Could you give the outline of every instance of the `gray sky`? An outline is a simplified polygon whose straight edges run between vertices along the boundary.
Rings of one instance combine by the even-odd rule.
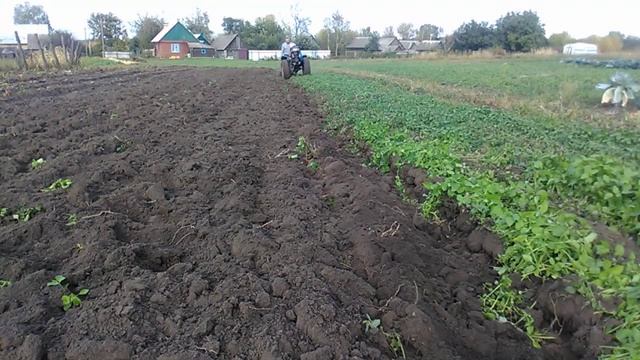
[[[324,19],[336,10],[340,11],[356,30],[369,26],[380,31],[391,24],[395,27],[402,22],[410,22],[415,24],[432,23],[443,27],[449,34],[465,21],[474,20],[493,22],[508,11],[535,10],[545,25],[548,35],[558,32],[567,31],[575,37],[585,37],[592,34],[605,35],[611,30],[620,31],[626,34],[640,35],[640,26],[637,20],[640,0],[620,0],[612,2],[599,0],[454,0],[435,1],[429,0],[382,1],[360,0],[251,0],[232,1],[226,0],[213,1],[181,0],[177,1],[147,0],[30,0],[32,4],[44,5],[54,28],[70,30],[79,38],[83,38],[87,20],[90,12],[113,12],[128,25],[140,14],[158,15],[170,22],[189,15],[198,7],[208,12],[211,18],[211,28],[216,33],[222,32],[220,25],[224,16],[238,17],[253,21],[257,17],[272,13],[280,20],[287,19],[291,6],[297,3],[303,15],[312,18],[311,29],[314,33],[322,27]],[[10,0],[0,0],[0,34],[11,24],[14,6],[24,1]]]

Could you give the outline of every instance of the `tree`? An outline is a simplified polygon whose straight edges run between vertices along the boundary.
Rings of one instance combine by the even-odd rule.
[[[267,15],[267,16],[256,18],[254,26],[249,23],[245,23],[244,28],[240,34],[246,45],[250,48],[260,50],[279,49],[282,42],[286,35],[284,29],[276,20],[275,15]]]
[[[222,27],[225,34],[240,34],[244,32],[247,28],[251,26],[249,22],[244,20],[230,17],[223,17]]]
[[[49,18],[43,7],[39,5],[32,5],[28,2],[21,4],[17,4],[14,8],[14,14],[13,19],[15,24],[45,24],[50,26]]]
[[[136,48],[145,49],[149,49],[154,48],[150,41],[164,28],[165,24],[164,19],[154,16],[145,15],[145,16],[138,15],[138,19],[133,22],[132,27],[136,34],[135,38],[135,44]]]
[[[640,50],[640,37],[634,36],[626,36],[624,40],[623,41],[623,50],[628,51],[636,51]]]
[[[119,43],[126,38],[126,31],[123,29],[122,22],[117,16],[110,12],[111,13],[92,13],[88,21],[88,26],[91,30],[93,38],[101,40],[106,47],[112,47],[117,44],[119,48],[123,45]]]
[[[548,43],[552,48],[558,51],[562,51],[564,45],[574,42],[575,42],[575,39],[571,37],[569,33],[565,31],[566,32],[551,34],[553,35],[549,36]]]
[[[375,31],[370,33],[370,35],[368,35],[370,39],[367,45],[365,46],[364,50],[367,52],[375,52],[380,50],[379,41],[380,37],[379,33]]]
[[[69,31],[61,30],[56,30],[51,32],[50,31],[49,37],[51,42],[54,47],[59,46],[63,45],[62,44],[63,38],[66,46],[68,46],[73,38],[73,36]]]
[[[465,23],[456,30],[453,35],[453,42],[452,49],[456,51],[475,51],[492,47],[496,45],[496,38],[495,29],[486,22],[481,22],[479,23],[473,20],[469,23]]]
[[[191,17],[184,18],[182,21],[184,24],[192,33],[197,34],[203,33],[207,39],[211,39],[213,34],[209,27],[210,20],[207,11],[202,11],[197,7],[195,14]]]
[[[330,39],[331,35],[331,33],[330,29],[324,28],[323,28],[316,34],[314,38],[318,43],[320,49],[324,49],[329,50],[331,49]]]
[[[610,32],[607,36],[600,38],[597,44],[600,52],[607,53],[614,52],[618,52],[622,50],[624,45],[624,40],[625,36],[619,32]]]
[[[435,25],[429,24],[424,24],[419,27],[417,34],[417,39],[421,41],[428,40],[439,40],[443,32],[442,28]]]
[[[325,20],[325,27],[328,31],[330,36],[330,41],[332,45],[334,52],[333,52],[336,56],[340,54],[340,49],[344,49],[346,45],[348,38],[347,34],[350,29],[350,23],[337,11],[331,15],[331,17]]]
[[[394,29],[393,26],[389,26],[385,28],[383,35],[383,37],[395,37]]]
[[[415,39],[416,35],[416,30],[413,24],[409,23],[402,23],[397,27],[397,31],[400,36],[402,40],[408,40]]]
[[[496,32],[498,43],[506,50],[512,52],[527,52],[547,45],[544,27],[536,13],[532,11],[526,11],[522,13],[511,12],[500,18],[496,23]]]

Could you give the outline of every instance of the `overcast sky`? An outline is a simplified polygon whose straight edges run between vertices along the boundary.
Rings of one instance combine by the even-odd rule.
[[[402,22],[410,22],[414,24],[432,23],[443,27],[446,33],[450,33],[464,22],[472,20],[493,22],[508,11],[535,10],[545,25],[547,35],[558,32],[567,31],[575,37],[585,37],[592,34],[605,35],[612,30],[628,34],[640,35],[640,24],[638,20],[639,0],[623,0],[613,1],[589,0],[439,0],[372,1],[368,0],[227,0],[209,1],[187,0],[172,1],[155,0],[30,0],[32,4],[43,5],[54,28],[70,30],[79,38],[83,38],[87,19],[91,12],[113,12],[128,25],[140,14],[159,15],[169,22],[191,15],[197,7],[208,12],[211,18],[211,30],[220,34],[222,17],[228,16],[242,18],[253,21],[257,17],[273,13],[279,20],[288,18],[291,6],[297,3],[303,15],[312,18],[311,29],[314,33],[322,27],[324,19],[337,9],[351,22],[352,29],[358,30],[367,26],[380,31],[391,24],[395,27]],[[24,1],[0,0],[0,34],[12,23],[13,7]]]

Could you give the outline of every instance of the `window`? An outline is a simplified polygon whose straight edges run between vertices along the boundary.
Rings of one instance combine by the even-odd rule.
[[[180,44],[178,43],[172,43],[171,46],[171,53],[180,53]]]
[[[203,48],[202,50],[201,48],[201,53],[202,55],[206,55],[207,53],[207,49]]]

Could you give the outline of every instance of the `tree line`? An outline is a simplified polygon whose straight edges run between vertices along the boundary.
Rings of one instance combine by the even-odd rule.
[[[640,50],[640,38],[612,32],[602,37],[593,35],[585,39],[575,39],[565,32],[546,37],[544,26],[534,11],[510,12],[501,17],[493,24],[475,21],[465,22],[451,34],[445,36],[441,27],[427,23],[419,26],[409,23],[401,23],[395,28],[391,26],[386,27],[381,34],[369,27],[354,31],[349,22],[338,10],[325,19],[322,29],[315,34],[310,33],[311,19],[303,15],[298,5],[292,7],[289,21],[279,21],[272,14],[257,18],[253,22],[240,18],[224,17],[221,26],[224,34],[238,34],[248,48],[257,50],[278,49],[286,35],[305,50],[328,49],[335,55],[343,55],[348,44],[357,36],[370,37],[365,50],[377,51],[379,38],[397,35],[400,40],[431,41],[436,40],[441,42],[445,51],[465,52],[494,48],[501,48],[508,52],[526,52],[549,46],[560,51],[565,44],[579,40],[597,44],[603,53],[624,50]],[[92,38],[99,41],[93,43],[95,53],[99,53],[102,47],[112,50],[126,51],[130,50],[139,51],[153,48],[151,40],[167,23],[163,18],[149,15],[140,15],[129,25],[135,35],[131,38],[122,19],[110,12],[106,13],[92,13],[87,22]],[[62,36],[71,37],[70,33],[52,28],[47,14],[42,6],[26,3],[14,6],[14,24],[45,24],[49,26],[49,32],[58,34],[51,39],[58,39]],[[211,30],[209,13],[197,8],[192,15],[180,20],[194,34],[202,33],[211,41],[215,36]]]

